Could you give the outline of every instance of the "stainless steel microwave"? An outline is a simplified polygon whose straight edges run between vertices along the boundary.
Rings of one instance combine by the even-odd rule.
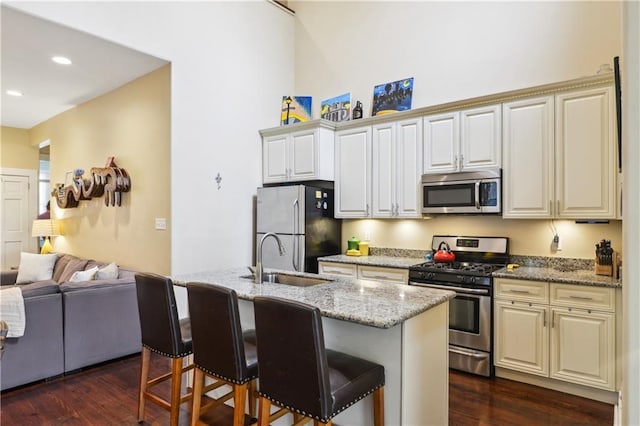
[[[422,213],[427,214],[501,214],[501,169],[496,169],[479,171],[444,174],[431,174],[423,175],[422,180],[423,197],[422,206]]]

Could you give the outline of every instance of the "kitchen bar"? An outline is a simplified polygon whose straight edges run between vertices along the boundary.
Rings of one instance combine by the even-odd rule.
[[[225,270],[178,275],[173,278],[176,285],[183,286],[188,282],[203,282],[232,288],[238,293],[243,328],[254,328],[252,299],[256,296],[269,296],[285,298],[317,306],[322,313],[326,347],[381,363],[385,368],[385,424],[392,425],[433,424],[448,424],[448,303],[456,294],[452,292],[363,280],[327,277],[327,282],[306,287],[273,283],[254,284],[244,267]],[[334,419],[337,424],[372,424],[371,398],[367,398],[363,403],[354,405]],[[324,278],[320,275],[285,272],[289,275],[311,278]]]

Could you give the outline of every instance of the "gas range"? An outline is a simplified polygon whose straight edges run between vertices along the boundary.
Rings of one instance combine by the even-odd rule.
[[[410,279],[419,280],[428,280],[446,282],[457,284],[473,284],[487,286],[491,286],[491,276],[492,272],[503,267],[505,264],[496,264],[473,262],[459,262],[447,263],[425,262],[409,268]]]
[[[493,376],[492,305],[492,272],[508,263],[508,238],[488,237],[433,236],[432,245],[434,252],[447,245],[455,255],[455,261],[451,263],[441,263],[430,261],[409,267],[409,284],[434,289],[445,289],[456,292],[456,297],[449,302],[449,366],[453,368],[485,376]]]
[[[430,261],[409,267],[409,280],[415,283],[427,282],[438,284],[460,285],[461,284],[475,286],[490,287],[492,283],[491,272],[505,266],[508,261],[508,239],[500,237],[480,237],[440,236],[435,235],[432,240],[432,249],[436,251],[445,243],[450,247],[455,256],[456,261],[449,263],[442,263]]]

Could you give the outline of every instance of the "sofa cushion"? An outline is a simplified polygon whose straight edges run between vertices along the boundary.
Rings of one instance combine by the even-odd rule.
[[[74,274],[79,271],[84,271],[88,261],[87,259],[73,258],[68,260],[63,272],[62,272],[57,281],[59,283],[65,282],[70,280]]]
[[[59,257],[55,265],[52,279],[57,282],[61,282],[60,278],[63,272],[68,263],[73,259],[78,259],[77,257],[69,254],[59,254]]]
[[[105,280],[96,280],[81,282],[66,282],[59,285],[60,291],[63,293],[101,288],[106,288],[124,286],[135,286],[135,283],[134,279],[127,278],[125,279],[119,278],[121,279]]]
[[[116,263],[112,263],[102,268],[98,269],[95,278],[96,280],[107,279],[118,279],[118,267]]]
[[[93,280],[98,270],[98,267],[94,267],[87,270],[79,271],[74,272],[73,274],[68,281],[71,282],[82,282],[89,281]]]
[[[58,284],[52,280],[45,280],[32,283],[19,285],[22,292],[23,298],[33,297],[38,296],[59,293],[60,291]]]
[[[54,264],[58,258],[58,254],[38,254],[21,252],[20,263],[18,271],[18,275],[16,281],[17,284],[26,283],[44,280],[52,280]]]

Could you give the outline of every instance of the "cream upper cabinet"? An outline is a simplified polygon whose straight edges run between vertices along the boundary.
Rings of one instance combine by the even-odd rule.
[[[372,126],[372,216],[382,218],[421,218],[420,185],[422,170],[422,119],[410,119],[397,122],[380,124]]]
[[[335,184],[334,188],[335,204],[335,218],[366,218],[371,216],[370,202],[371,198],[371,125],[366,127],[337,131],[335,137]]]
[[[424,157],[423,162],[424,168],[423,173],[440,173],[453,172],[457,171],[458,165],[458,153],[460,141],[459,120],[459,112],[446,113],[428,116],[424,118],[424,144],[423,153]]]
[[[492,105],[483,107],[427,116],[424,120],[424,173],[444,173],[497,168],[501,168],[501,131],[501,105]]]
[[[614,133],[614,104],[613,87],[606,87],[569,92],[556,95],[556,193],[557,205],[556,216],[562,218],[615,218],[617,214],[616,203],[616,147]]]
[[[507,103],[503,105],[503,217],[508,218],[551,218],[553,213],[554,187],[554,96],[549,96]]]
[[[618,296],[614,288],[586,286],[523,280],[496,278],[494,282],[495,290],[495,306],[494,331],[495,353],[494,362],[496,366],[611,391],[616,390],[616,301]]]
[[[614,219],[619,216],[617,201],[618,196],[613,117],[613,95],[610,86],[593,89],[567,92],[551,96],[521,100],[504,104],[503,145],[504,160],[503,173],[503,218],[565,218],[578,219],[601,218]]]
[[[334,180],[334,131],[321,125],[317,125],[313,127],[296,131],[291,131],[285,128],[278,130],[278,134],[263,135],[263,183],[275,183],[311,180]]]

